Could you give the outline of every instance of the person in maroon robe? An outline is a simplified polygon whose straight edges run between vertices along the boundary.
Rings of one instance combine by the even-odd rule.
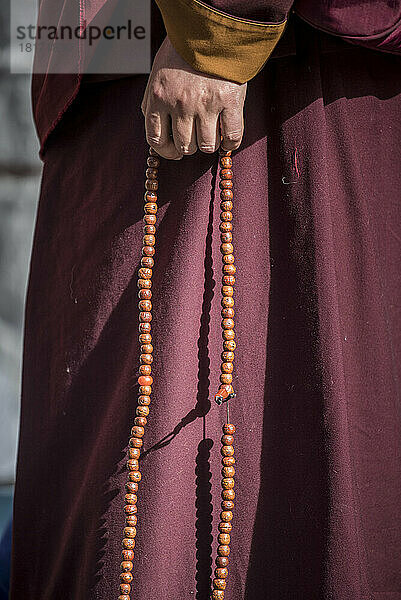
[[[230,600],[401,600],[401,63],[400,2],[333,0],[320,4],[307,0],[158,0],[152,7],[152,73],[99,78],[78,70],[71,74],[52,73],[50,54],[48,72],[33,76],[33,104],[44,166],[32,253],[26,304],[21,416],[14,509],[10,600],[107,600],[118,597],[127,445],[135,412],[138,359],[136,278],[141,256],[143,184],[148,141],[161,153],[156,259],[153,275],[154,400],[145,436],[131,598],[168,598],[209,599],[220,507],[220,434],[226,410],[211,402],[219,376],[221,346],[219,204],[216,148],[233,147],[237,346],[234,379],[237,396],[231,403],[231,417],[236,426],[236,495],[226,598]],[[195,107],[182,106],[192,124],[179,132],[165,117],[175,98],[160,95],[158,129],[145,117],[153,111],[152,96],[166,47],[175,59],[165,90],[181,77],[239,91],[231,114],[243,115],[243,131],[233,136],[230,121],[215,113],[204,118],[218,122],[212,147],[199,142]],[[81,1],[81,12],[89,21],[114,8],[115,0]],[[41,13],[74,11],[74,0],[41,0]]]

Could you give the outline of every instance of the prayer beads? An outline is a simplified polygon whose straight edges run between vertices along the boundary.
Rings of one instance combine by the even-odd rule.
[[[129,441],[127,462],[128,480],[125,485],[125,525],[123,530],[122,551],[122,561],[120,565],[120,579],[118,600],[131,600],[135,538],[137,534],[137,508],[139,484],[142,478],[139,462],[151,399],[153,381],[152,372],[153,355],[152,330],[152,283],[156,238],[158,171],[160,164],[160,156],[150,147],[147,162],[144,199],[143,236],[142,255],[138,272],[138,292],[140,361],[138,379],[139,390],[135,416]],[[235,340],[234,319],[234,289],[236,268],[234,264],[233,227],[233,177],[231,151],[219,150],[220,176],[219,182],[221,218],[220,231],[222,262],[222,294],[221,305],[223,348],[221,363],[220,385],[215,397],[216,404],[226,403],[227,411],[227,421],[222,427],[221,448],[222,463],[221,476],[221,508],[217,539],[218,543],[213,583],[213,588],[210,592],[212,600],[223,600],[227,583],[234,501],[235,496],[234,487],[235,463],[233,442],[236,428],[229,421],[229,400],[235,396],[232,384],[233,380]]]

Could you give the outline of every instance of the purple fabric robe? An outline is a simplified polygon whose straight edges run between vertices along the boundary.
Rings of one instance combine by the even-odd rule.
[[[234,154],[234,241],[237,266],[235,398],[230,415],[236,426],[236,493],[226,600],[401,600],[401,269],[401,141],[401,57],[348,44],[293,17],[274,56],[248,85],[243,144]],[[143,183],[147,147],[140,105],[148,76],[142,75],[83,85],[46,142],[42,183],[33,247],[26,304],[21,419],[15,496],[10,600],[108,600],[118,595],[127,442],[135,413],[138,358],[136,277],[141,255]],[[210,402],[218,383],[221,347],[220,310],[219,190],[216,186],[217,155],[198,153],[179,162],[163,160],[160,170],[160,202],[153,290],[154,398],[144,439],[132,598],[147,600],[164,597],[208,600],[216,550],[220,503],[220,436],[226,410]],[[55,112],[38,104],[36,112],[44,139]],[[66,88],[53,98],[57,107]]]

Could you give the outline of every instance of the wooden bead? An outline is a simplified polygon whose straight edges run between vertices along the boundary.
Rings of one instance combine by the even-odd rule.
[[[153,381],[153,379],[151,376],[147,376],[141,375],[138,379],[138,381],[139,385],[143,386],[148,385],[152,385]]]
[[[140,481],[142,477],[140,471],[132,471],[129,473],[129,477],[130,481],[134,481],[136,482]]]
[[[224,456],[232,456],[234,453],[234,447],[231,445],[223,445],[221,449],[221,454]]]
[[[136,460],[138,460],[141,454],[141,449],[139,448],[132,448],[131,445],[128,449],[130,458],[136,458]],[[132,491],[135,491],[139,488],[137,487]],[[136,484],[137,486],[139,485],[137,484]]]
[[[229,243],[222,243],[221,246],[221,251],[225,254],[232,254],[234,249],[233,246],[233,244]]]
[[[120,580],[125,583],[129,583],[132,581],[133,577],[131,573],[129,572],[125,572],[120,574]]]
[[[229,329],[233,329],[234,325],[234,320],[230,318],[225,318],[227,319],[223,319],[221,324],[223,328],[229,330]]]
[[[136,526],[137,522],[137,518],[136,514],[132,514],[127,516],[126,515],[125,523],[126,521],[126,525],[132,527],[132,526]]]
[[[127,595],[130,593],[131,589],[131,585],[126,583],[122,583],[121,585],[120,583],[120,593],[123,595]]]
[[[143,444],[143,440],[139,438],[135,437],[131,437],[129,441],[130,446],[132,447],[141,448]]]
[[[158,170],[155,168],[149,167],[151,168],[146,169],[146,170],[145,174],[148,179],[156,179],[158,175]]]
[[[221,441],[223,445],[232,445],[234,441],[234,436],[229,434],[223,434],[222,438],[221,436]]]
[[[233,380],[233,375],[230,373],[222,373],[219,378],[221,383],[224,384],[231,384]]]
[[[155,156],[149,156],[147,159],[147,165],[150,167],[155,168],[155,169],[159,167],[160,163],[160,159]]]
[[[134,559],[134,551],[129,549],[124,549],[122,552],[122,557],[124,560],[131,561]]]
[[[152,341],[152,336],[149,334],[140,334],[139,338],[139,342],[142,344],[150,344]]]
[[[127,466],[128,470],[133,471],[138,471],[139,469],[139,461],[136,459],[129,459],[127,462]]]
[[[154,149],[150,146],[149,145],[148,151],[149,155],[159,157],[159,156],[156,150]]]
[[[235,473],[235,471],[234,467],[230,466],[223,466],[221,472],[222,476],[225,478],[230,478],[234,477]]]
[[[223,330],[222,335],[224,340],[228,341],[232,341],[234,339],[235,335],[235,333],[233,329],[226,329],[228,330]]]
[[[127,482],[125,485],[126,489],[128,493],[133,494],[138,490],[138,484],[134,482]]]
[[[234,488],[234,478],[223,478],[222,481],[222,487],[225,489],[230,489]]]
[[[219,544],[224,545],[228,545],[230,542],[230,534],[226,533],[220,533],[218,536],[218,538]]]
[[[155,236],[153,235],[144,235],[143,238],[143,246],[154,246],[155,244]]]
[[[226,168],[231,168],[232,166],[232,158],[231,158],[227,156],[221,156],[219,160],[220,160],[220,163],[221,167]]]
[[[147,268],[151,269],[154,265],[154,259],[151,257],[147,256],[143,256],[141,259],[141,265],[143,268]],[[148,231],[147,233],[149,233]]]
[[[158,189],[158,181],[155,179],[146,179],[145,182],[145,186],[146,190],[155,191],[159,190]]]
[[[215,560],[215,562],[218,568],[225,568],[228,566],[229,562],[229,561],[228,557],[222,556],[217,556]]]
[[[223,275],[222,282],[224,285],[233,286],[235,283],[235,277],[231,275]]]
[[[223,309],[222,307],[221,313],[222,317],[226,319],[233,319],[235,315],[235,312],[233,308],[229,307],[224,307]]]
[[[235,463],[235,457],[233,456],[225,456],[224,458],[223,456],[222,462],[224,466],[233,466]]]
[[[152,285],[152,281],[151,280],[139,279],[138,280],[137,285],[138,283],[138,288],[142,289],[142,288],[146,289],[150,289]]]
[[[147,202],[146,204],[145,202],[144,209],[145,213],[155,215],[157,212],[158,208],[156,202]],[[151,245],[153,244],[148,244]]]
[[[222,511],[220,514],[220,519],[223,521],[231,521],[233,517],[233,515],[232,511]]]
[[[123,572],[127,572],[132,571],[133,567],[133,563],[130,561],[123,561],[120,566],[120,567]]]
[[[212,600],[224,600],[224,592],[225,591],[221,590],[214,589],[212,592]]]
[[[152,354],[141,354],[140,357],[140,361],[142,364],[146,364],[150,365],[153,361],[153,357]]]
[[[226,351],[222,352],[221,356],[224,362],[233,362],[235,357],[234,352],[230,351]]]
[[[145,322],[148,323],[152,321],[152,315],[150,312],[144,311],[139,313],[139,318],[141,322]]]
[[[144,429],[145,428],[134,425],[131,429],[131,435],[135,438],[139,438],[143,437],[144,433]]]
[[[224,579],[228,577],[228,569],[225,567],[217,567],[214,571],[215,576],[220,579]]]
[[[139,299],[144,300],[151,300],[152,296],[152,291],[149,289],[141,289],[138,291],[138,295]]]
[[[126,515],[126,519],[127,518],[137,512],[137,506],[135,505],[125,505],[124,507],[124,511]]]
[[[140,449],[139,448],[135,448],[129,447],[128,449],[129,457],[130,459],[134,459],[138,460],[138,455],[137,457],[136,452],[140,451]]]
[[[152,344],[144,344],[143,346],[142,344],[140,351],[145,354],[149,354],[153,353],[153,348]]]
[[[118,600],[130,600],[130,599],[129,595],[123,594],[118,596]]]
[[[135,546],[135,540],[130,538],[124,538],[122,542],[123,547],[126,549],[133,549]]]
[[[138,403],[141,405],[145,406],[149,406],[151,402],[151,397],[148,395],[142,395],[138,397]]]
[[[234,292],[234,290],[232,286],[222,286],[222,290],[221,290],[223,295],[225,296],[232,297]]]
[[[145,245],[142,249],[142,254],[145,256],[150,257],[154,256],[155,252],[155,248],[152,246]]]
[[[232,296],[224,296],[221,301],[222,307],[225,308],[231,308],[234,306],[235,302]],[[232,286],[227,286],[230,287]]]
[[[234,255],[232,254],[228,254],[223,256],[223,262],[226,264],[233,264],[235,260]]]
[[[152,269],[144,267],[141,267],[138,273],[140,278],[143,279],[151,279],[153,271],[152,270]]]
[[[150,376],[151,372],[152,372],[151,367],[152,366],[148,365],[141,364],[139,367],[139,371],[140,375]]]
[[[220,189],[223,190],[229,189],[230,191],[233,187],[233,183],[232,180],[220,180],[219,185]]]
[[[234,506],[234,502],[231,500],[224,500],[221,502],[221,506],[222,510],[227,511],[233,510]]]
[[[230,374],[233,372],[233,363],[231,362],[225,362],[221,364],[221,370],[223,373]]]
[[[155,225],[157,221],[157,218],[155,214],[145,214],[143,217],[143,222],[146,224],[151,225]]]
[[[217,551],[220,556],[228,556],[230,553],[230,547],[227,545],[219,545]]]
[[[152,203],[156,203],[158,197],[156,191],[146,190],[144,193],[143,197],[145,202],[145,204],[149,202]]]
[[[125,527],[124,530],[124,536],[128,538],[135,538],[137,533],[137,531],[135,527]]]
[[[136,409],[136,413],[138,416],[142,416],[147,417],[149,414],[149,410],[148,406],[137,406]]]
[[[227,275],[234,275],[236,272],[236,266],[233,264],[224,264],[223,267],[223,273]]]
[[[225,231],[227,232],[222,232],[220,235],[221,242],[224,243],[228,243],[232,242],[233,237],[231,231]]]
[[[223,222],[221,222],[219,226],[221,232],[233,231],[232,230],[233,226],[231,222],[225,221]]]
[[[220,590],[224,590],[226,587],[226,583],[225,579],[215,578],[213,581],[214,588]]]
[[[228,211],[223,211],[220,216],[222,222],[223,221],[232,221],[232,212]]]
[[[143,228],[143,233],[146,234],[155,234],[156,232],[156,228],[154,225],[146,224],[145,224]],[[143,264],[143,260],[142,258],[141,263],[143,266],[153,266],[153,264],[149,265]],[[151,257],[147,257],[148,259]]]
[[[219,530],[223,533],[228,533],[232,531],[232,524],[229,522],[220,522],[219,525]]]
[[[232,201],[233,199],[233,194],[232,189],[230,189],[224,188],[226,189],[222,189],[220,193],[220,199],[223,201],[228,201],[226,200]]]
[[[229,168],[224,168],[220,170],[220,177],[223,179],[232,179],[233,177],[233,171]]]
[[[231,211],[233,207],[233,205],[232,201],[228,200],[224,201],[222,201],[220,205],[220,209],[223,211]],[[231,233],[229,232],[228,232],[226,233]]]
[[[236,428],[234,424],[227,423],[223,425],[223,430],[224,434],[231,435],[235,434]]]
[[[142,333],[149,333],[151,330],[151,323],[145,322],[143,322],[139,324],[139,332]]]
[[[135,417],[134,421],[135,425],[142,427],[145,427],[147,423],[147,421],[146,417]]]
[[[236,348],[236,342],[233,340],[226,340],[223,345],[224,349],[230,351],[234,351]]]

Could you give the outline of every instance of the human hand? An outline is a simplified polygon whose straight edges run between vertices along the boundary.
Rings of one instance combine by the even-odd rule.
[[[186,154],[193,154],[199,149],[206,153],[214,153],[220,146],[224,150],[234,150],[239,147],[243,134],[243,107],[246,95],[247,83],[241,84],[202,73],[193,69],[176,51],[167,36],[156,54],[140,108],[145,118],[146,139],[149,145],[161,156],[168,159],[179,160]]]

